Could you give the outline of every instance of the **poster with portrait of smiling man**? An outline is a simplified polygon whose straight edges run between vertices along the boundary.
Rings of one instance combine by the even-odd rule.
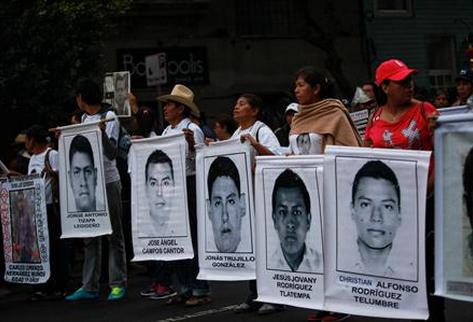
[[[197,147],[196,166],[198,225],[199,273],[198,278],[206,280],[222,280],[227,281],[255,279],[255,253],[253,195],[250,147],[248,143],[241,143],[239,139],[212,143],[207,146]]]
[[[322,202],[323,156],[310,156],[272,157],[256,157],[255,189],[257,265],[257,281],[258,301],[316,309],[323,309],[324,287],[324,272],[322,234]]]
[[[437,121],[438,126],[435,131],[435,196],[435,294],[440,296],[463,301],[473,301],[473,131],[472,127],[473,117],[472,113],[442,114]]]
[[[60,134],[58,149],[59,157],[60,198],[62,238],[76,238],[93,237],[110,234],[112,230],[109,215],[104,174],[104,156],[102,150],[102,134],[97,122],[92,123],[72,125],[59,128]]]
[[[187,144],[183,134],[137,140],[133,140],[128,157],[128,161],[132,190],[131,202],[132,214],[132,235],[134,254],[133,261],[156,260],[176,260],[193,258],[194,254],[192,245],[187,204],[187,195],[185,165],[185,151]]]
[[[324,177],[324,240],[326,248],[326,292],[325,304],[327,309],[351,314],[389,318],[426,319],[428,315],[426,292],[425,259],[425,205],[430,152],[387,149],[358,148],[330,146],[325,150]]]

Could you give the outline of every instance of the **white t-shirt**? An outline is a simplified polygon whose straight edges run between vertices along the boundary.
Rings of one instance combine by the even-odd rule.
[[[199,126],[194,123],[188,118],[184,118],[183,120],[174,127],[170,125],[164,129],[161,136],[166,136],[183,133],[182,130],[184,129],[188,129],[193,131],[195,145],[204,143],[204,135],[202,131]],[[187,143],[186,146],[186,175],[188,176],[195,175],[195,151],[190,151]]]
[[[114,159],[112,160],[107,158],[104,153],[103,164],[104,168],[105,182],[108,183],[115,182],[120,180],[119,172],[116,166],[116,160]],[[119,135],[120,129],[120,124],[118,119],[113,111],[108,111],[105,115],[106,119],[114,118],[116,120],[106,122],[106,127],[105,132],[108,137],[115,140],[115,142],[118,142]],[[81,122],[86,123],[100,121],[102,117],[102,113],[101,112],[92,115],[84,114]]]
[[[267,125],[259,121],[257,121],[250,127],[242,130],[240,126],[233,134],[231,139],[240,138],[241,135],[247,134],[251,134],[255,138],[257,142],[269,149],[270,151],[276,155],[281,155],[281,148],[279,142],[277,138],[273,132]],[[252,152],[256,155],[256,151]]]
[[[51,151],[48,156],[51,167],[56,172],[58,168],[58,152],[48,147],[45,151],[39,154],[33,154],[30,159],[28,166],[28,174],[41,174],[45,166],[45,157],[48,150],[52,150]],[[48,176],[43,176],[45,179],[45,189],[46,203],[50,205],[53,201],[51,182],[51,178]]]
[[[289,136],[289,146],[292,154],[299,155],[307,155],[322,154],[322,148],[323,136],[316,133],[304,133],[302,134],[294,134]]]

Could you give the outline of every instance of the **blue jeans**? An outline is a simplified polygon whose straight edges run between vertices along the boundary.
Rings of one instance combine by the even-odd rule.
[[[110,219],[112,228],[112,234],[107,236],[109,244],[108,264],[109,274],[109,283],[110,287],[115,286],[125,287],[127,280],[127,271],[124,239],[122,223],[121,181],[106,183],[106,190],[108,202]],[[84,238],[84,258],[82,280],[82,286],[86,291],[99,291],[99,281],[101,273],[101,237]]]

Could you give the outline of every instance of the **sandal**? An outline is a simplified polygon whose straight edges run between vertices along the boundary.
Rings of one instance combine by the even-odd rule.
[[[177,295],[170,298],[166,301],[166,305],[175,305],[184,304],[188,301],[189,297],[184,295]]]
[[[199,306],[211,303],[212,301],[212,299],[208,296],[191,296],[191,297],[186,300],[188,301],[185,301],[185,305],[188,306],[192,307],[195,306]]]

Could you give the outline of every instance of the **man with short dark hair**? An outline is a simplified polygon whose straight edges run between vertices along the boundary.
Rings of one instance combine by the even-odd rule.
[[[139,235],[143,237],[167,237],[185,235],[185,219],[179,220],[180,225],[171,225],[170,220],[173,213],[173,200],[175,197],[175,188],[173,164],[168,155],[161,150],[155,150],[148,157],[145,168],[145,187],[149,210],[150,220],[145,221],[146,225],[140,224]]]
[[[246,212],[245,195],[240,189],[240,176],[237,168],[235,164],[230,158],[219,156],[211,163],[209,170],[207,179],[208,193],[208,215],[211,222],[215,246],[219,252],[228,253],[236,253],[241,240],[241,221]]]
[[[78,84],[76,91],[76,103],[84,113],[81,121],[85,123],[101,121],[104,115],[106,119],[111,119],[111,121],[101,123],[103,152],[104,156],[103,162],[109,213],[112,229],[112,234],[107,236],[109,243],[109,285],[111,289],[107,300],[114,301],[119,300],[125,297],[126,293],[127,272],[124,239],[122,224],[121,182],[118,170],[116,166],[117,144],[120,125],[114,111],[103,112],[101,101],[103,96],[101,87],[91,79],[83,79]],[[84,239],[84,256],[82,286],[72,294],[65,298],[69,301],[73,301],[99,298],[99,285],[101,265],[101,237]]]
[[[308,133],[301,133],[303,134],[299,134],[296,139],[297,147],[299,151],[299,154],[303,155],[307,155],[310,154],[311,145],[310,134]]]
[[[97,179],[97,170],[94,163],[94,159],[92,147],[88,139],[82,135],[78,134],[71,140],[69,151],[69,170],[68,172],[73,196],[75,201],[76,211],[89,212],[100,210],[104,210],[104,207],[97,207],[96,195]]]
[[[352,218],[355,223],[358,234],[357,237],[357,244],[361,260],[355,263],[355,269],[368,273],[384,276],[391,276],[395,275],[394,269],[390,264],[389,257],[393,246],[393,242],[397,231],[401,224],[401,198],[399,184],[396,176],[392,169],[382,161],[376,160],[365,163],[358,171],[355,176],[352,188]],[[411,262],[408,266],[403,269],[413,269]]]
[[[274,227],[277,232],[279,238],[280,244],[271,257],[270,263],[270,267],[278,269],[296,272],[306,272],[310,273],[315,272],[320,265],[320,254],[306,244],[306,238],[311,225],[311,206],[310,197],[306,187],[299,175],[290,169],[285,169],[277,178],[275,182],[272,194],[272,216]]]

